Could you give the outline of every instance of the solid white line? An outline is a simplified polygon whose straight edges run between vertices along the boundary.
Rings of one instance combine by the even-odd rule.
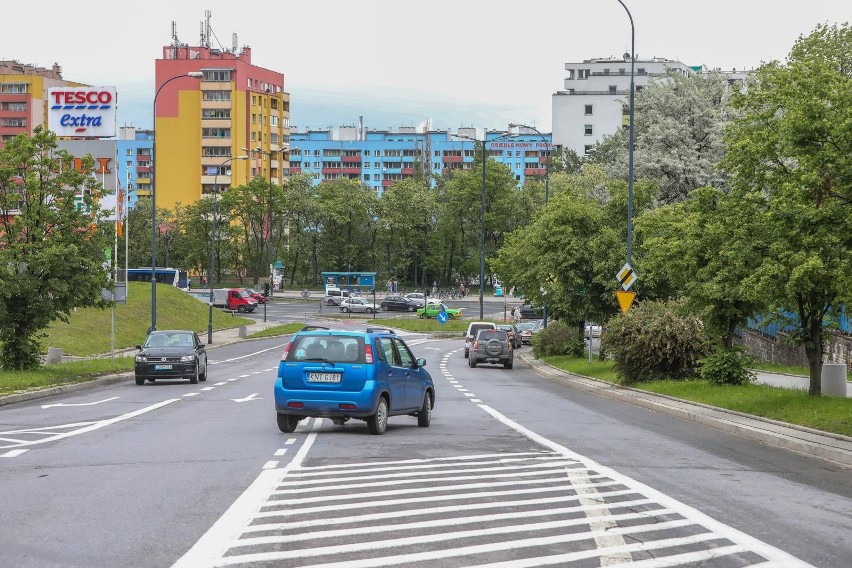
[[[532,517],[554,515],[554,509],[544,511],[526,511],[510,513],[503,515],[485,515],[473,517],[462,517],[438,519],[420,522],[328,530],[271,536],[242,538],[239,542],[239,547],[274,543],[293,542],[344,537],[351,535],[364,534],[368,535],[385,532],[395,532],[399,534],[406,530],[427,529],[461,525],[471,526],[476,524],[516,519],[524,519]],[[582,517],[522,525],[514,525],[514,529],[523,532],[586,525],[590,522],[589,518]],[[599,518],[613,522],[640,519],[653,519],[657,516],[671,513],[669,509],[659,508],[657,510],[606,516]],[[504,532],[512,532],[512,527],[501,526],[499,530],[510,529]]]
[[[213,361],[209,363],[213,365],[237,361],[248,358],[252,358],[260,354],[270,351],[278,349],[283,349],[285,344],[281,344],[280,346],[276,346],[254,352],[241,356],[219,361]]]
[[[9,458],[18,456],[28,451],[27,449],[15,449],[17,450],[12,450],[3,454],[0,454],[0,457],[7,457]]]
[[[260,506],[264,503],[270,494],[281,482],[291,468],[299,467],[315,440],[321,423],[321,419],[314,419],[313,426],[299,450],[288,464],[282,469],[263,470],[257,478],[198,541],[195,545],[173,564],[172,568],[193,568],[214,566],[234,543],[252,520]]]
[[[428,503],[446,501],[456,501],[469,498],[478,498],[483,496],[494,497],[501,497],[560,492],[563,499],[573,498],[575,495],[564,495],[577,486],[566,485],[561,486],[541,488],[533,488],[482,493],[463,493],[447,495],[435,495],[406,499],[394,499],[384,500],[379,503],[371,503],[372,507],[398,505],[405,505],[419,503]],[[300,514],[334,511],[342,512],[347,510],[363,508],[364,503],[339,504],[292,509],[280,510],[274,507],[284,507],[287,503],[275,502],[266,507],[258,516],[283,515],[302,515]],[[621,483],[611,481],[594,486],[620,485]]]
[[[262,468],[263,469],[265,470],[274,469],[278,467],[278,461],[273,460],[271,461],[267,461]]]
[[[11,438],[0,437],[0,442],[7,442],[14,443],[16,444],[25,442],[27,440]]]
[[[511,550],[581,541],[613,533],[628,534],[661,530],[695,524],[687,520],[677,520],[642,526],[617,527],[607,530],[562,534],[544,537],[534,537],[510,541],[503,541],[439,551],[435,550],[426,552],[345,562],[331,563],[324,566],[345,567],[367,567],[398,564],[402,558],[407,563],[424,560],[429,560],[504,550]],[[467,538],[472,538],[515,533],[525,525],[487,528],[486,529],[422,535],[378,541],[374,540],[315,548],[250,554],[222,558],[214,565],[221,566],[236,564],[321,556],[335,554],[351,554],[359,552],[389,549],[394,547],[411,546]],[[718,535],[704,533],[680,538],[668,539],[668,546],[719,539]],[[550,522],[539,525],[557,526],[560,524]],[[636,547],[642,550],[642,546],[652,543],[641,543]],[[599,548],[593,556],[600,556]],[[311,568],[318,568],[325,565],[316,565]]]
[[[496,503],[476,503],[468,505],[457,505],[419,509],[401,510],[379,513],[373,513],[349,516],[336,516],[332,518],[305,520],[307,521],[290,520],[279,523],[259,523],[246,528],[245,533],[271,530],[308,529],[315,527],[327,528],[332,525],[371,523],[384,520],[433,515],[455,514],[463,512],[496,509],[504,509],[529,505],[563,505],[568,501],[576,500],[562,497],[531,500],[524,500]],[[612,503],[603,503],[597,506],[581,505],[551,509],[542,508],[537,510],[542,514],[559,513],[571,513],[601,510],[614,507],[631,507],[654,504],[650,499],[639,499]],[[636,493],[624,490],[606,494],[618,496]],[[530,511],[524,511],[520,514],[531,514]],[[495,512],[486,516],[491,519]]]

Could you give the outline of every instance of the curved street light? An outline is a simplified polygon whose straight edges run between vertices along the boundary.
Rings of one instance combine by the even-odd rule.
[[[199,71],[195,71],[172,77],[163,82],[156,92],[153,101],[153,126],[152,133],[153,137],[152,148],[151,191],[151,207],[152,211],[151,216],[152,226],[151,249],[151,326],[149,331],[156,331],[156,249],[157,233],[156,208],[156,193],[157,189],[155,185],[157,161],[156,160],[156,104],[158,96],[166,85],[172,81],[186,77],[198,79],[202,79],[205,75]]]
[[[215,256],[214,257],[216,233],[216,219],[218,211],[218,176],[221,170],[230,162],[234,160],[247,160],[248,156],[243,155],[227,159],[218,166],[214,177],[213,196],[212,219],[211,244],[211,248],[208,283],[209,287],[209,309],[208,332],[208,344],[213,344],[213,306],[214,302],[213,285],[213,279]]]
[[[629,113],[629,143],[628,152],[629,156],[628,173],[627,236],[627,264],[631,264],[632,254],[633,228],[633,197],[634,175],[634,118],[635,96],[634,75],[635,53],[635,29],[632,15],[622,0],[617,0],[622,6],[627,13],[631,25],[630,80]]]
[[[529,129],[537,133],[545,143],[547,148],[548,156],[547,162],[545,162],[545,208],[548,204],[549,200],[549,170],[550,156],[552,149],[552,145],[547,139],[537,128],[523,124],[513,123],[509,123],[510,128],[516,127]],[[546,300],[543,300],[542,304],[542,323],[543,327],[547,328],[548,316],[547,305]]]

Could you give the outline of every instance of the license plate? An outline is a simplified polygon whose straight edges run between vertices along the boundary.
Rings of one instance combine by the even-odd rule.
[[[170,370],[173,368],[171,364],[157,364],[159,365],[154,365],[154,370]]]
[[[333,383],[337,383],[341,382],[341,373],[336,373],[309,372],[307,377],[308,382],[318,382]]]

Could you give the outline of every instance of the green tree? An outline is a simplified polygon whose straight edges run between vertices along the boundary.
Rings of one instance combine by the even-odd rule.
[[[4,346],[0,353],[0,367],[7,369],[36,368],[40,363],[39,332],[56,319],[67,321],[67,316],[75,307],[108,306],[100,291],[109,286],[108,270],[104,267],[105,250],[112,246],[112,232],[99,228],[104,218],[97,201],[102,189],[93,176],[70,167],[72,160],[68,153],[58,150],[54,134],[37,126],[32,136],[20,135],[8,141],[0,150],[0,340]],[[84,169],[91,171],[93,162],[90,155],[83,159]]]
[[[742,283],[754,293],[767,296],[779,312],[796,314],[792,341],[803,346],[809,362],[811,396],[820,394],[821,370],[826,328],[823,318],[852,297],[848,276],[852,264],[849,206],[852,193],[852,122],[849,111],[852,106],[852,30],[847,23],[840,26],[819,25],[812,33],[797,40],[785,65],[774,61],[759,68],[745,91],[732,97],[732,107],[738,114],[727,135],[728,147],[725,166],[732,175],[732,195],[750,218],[753,234],[748,246],[762,261],[751,276]]]

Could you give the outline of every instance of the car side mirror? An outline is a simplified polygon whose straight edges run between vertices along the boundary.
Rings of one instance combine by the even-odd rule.
[[[416,361],[416,366],[419,367],[424,367],[426,364],[426,359],[424,358],[417,358]]]
[[[140,344],[138,344],[135,346],[137,350],[142,350],[142,345]]]

